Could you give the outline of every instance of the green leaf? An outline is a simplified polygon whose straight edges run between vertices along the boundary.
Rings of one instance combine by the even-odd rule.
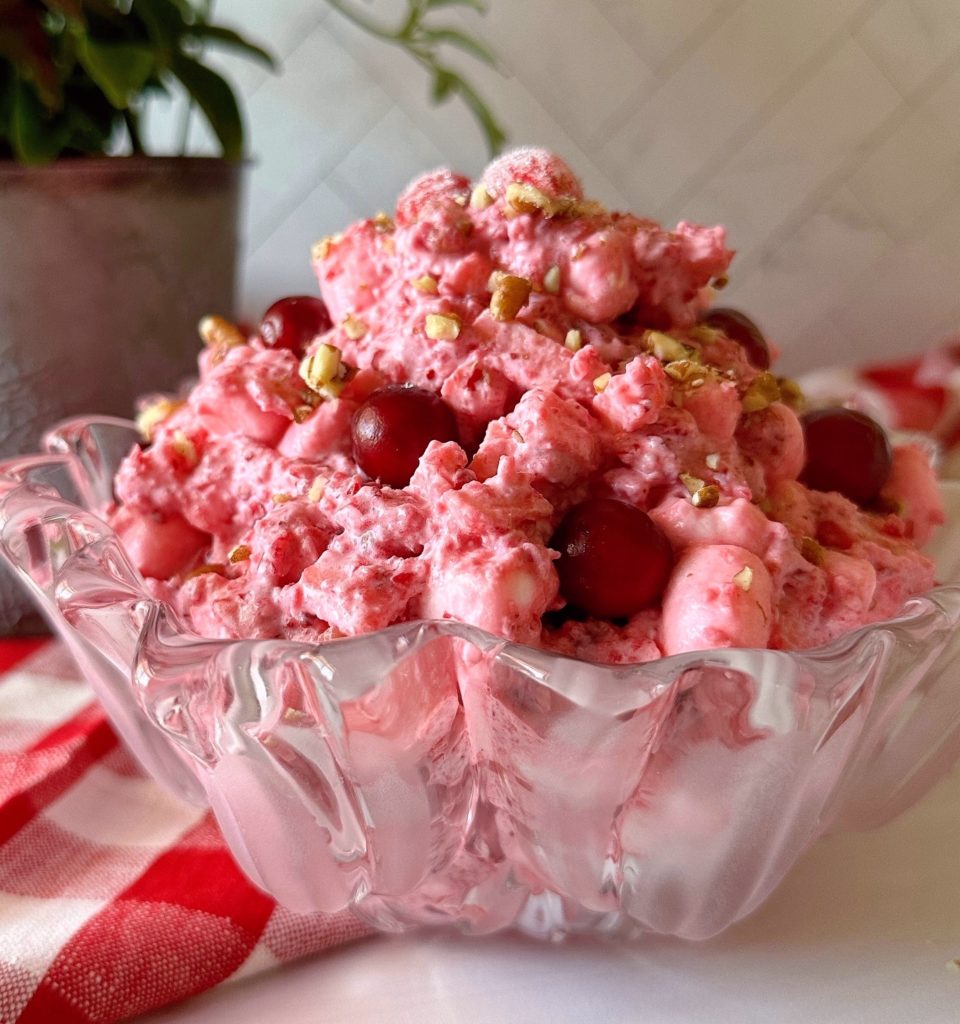
[[[82,66],[101,89],[115,108],[124,109],[128,107],[132,96],[138,94],[155,70],[155,55],[150,47],[135,43],[105,43],[94,40],[87,36],[81,36],[78,48],[78,58]]]
[[[423,28],[421,33],[424,38],[435,43],[447,43],[455,46],[469,53],[473,56],[491,66],[496,66],[496,58],[488,49],[474,39],[459,31],[454,29],[444,27],[442,28]]]
[[[242,160],[244,152],[244,128],[235,94],[226,80],[197,61],[183,54],[175,54],[171,62],[170,70],[180,81],[206,117],[221,144],[224,157],[229,160]]]
[[[441,67],[436,67],[434,71],[434,76],[431,95],[434,103],[441,103],[448,99],[452,94],[455,88],[456,76],[445,69]]]
[[[16,158],[23,163],[36,165],[50,162],[59,154],[66,142],[70,132],[70,124],[67,115],[59,114],[51,116],[45,109],[32,88],[22,81],[15,82],[10,115],[10,141]]]
[[[276,69],[277,63],[273,55],[263,48],[247,40],[236,32],[228,28],[202,23],[189,26],[188,34],[203,42],[209,42],[240,51],[245,54],[264,63],[271,71]]]
[[[507,139],[506,133],[496,120],[479,95],[468,82],[456,75],[454,88],[469,108],[484,132],[487,142],[490,155],[495,156],[501,151]]]
[[[181,38],[189,26],[179,6],[166,0],[133,0],[132,13],[140,18],[157,49],[158,63],[165,66],[169,63],[170,55],[179,48]]]

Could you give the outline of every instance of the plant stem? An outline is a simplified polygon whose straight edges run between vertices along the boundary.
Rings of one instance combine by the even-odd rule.
[[[132,153],[135,155],[141,155],[145,152],[141,140],[137,113],[130,109],[123,110],[123,118],[128,134],[131,146]]]
[[[361,15],[350,6],[339,0],[327,0],[328,4],[350,21],[363,30],[373,36],[389,42],[399,42],[402,37],[402,31],[391,31]]]
[[[498,153],[506,137],[503,131],[476,90],[455,71],[441,63],[436,52],[429,28],[422,20],[429,10],[423,0],[408,0],[408,15],[399,26],[392,29],[359,13],[348,0],[327,0],[328,4],[349,21],[373,37],[402,48],[435,79],[434,96],[439,101],[451,94],[458,94],[485,133],[491,156]],[[443,82],[442,93],[438,92],[438,85]]]

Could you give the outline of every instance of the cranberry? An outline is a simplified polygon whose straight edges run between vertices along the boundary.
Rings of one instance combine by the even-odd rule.
[[[351,432],[355,460],[365,474],[394,488],[408,485],[422,455],[432,440],[458,441],[458,433],[454,414],[444,400],[431,391],[410,385],[389,385],[374,392],[357,410],[352,419]]]
[[[770,351],[764,335],[753,321],[740,311],[730,308],[717,307],[705,311],[700,317],[700,323],[721,332],[741,345],[750,364],[758,369],[767,370],[771,364]]]
[[[657,602],[668,583],[673,564],[673,553],[666,536],[646,513],[618,499],[602,497],[589,499],[569,509],[549,545],[561,553],[557,565],[562,593],[569,603],[593,616],[605,618],[627,617]]]
[[[281,299],[271,305],[264,315],[259,328],[259,334],[264,347],[287,349],[298,355],[302,354],[309,342],[332,327],[332,323],[326,307],[322,300],[313,296],[290,296]]]
[[[812,411],[802,418],[806,448],[806,462],[800,479],[808,486],[819,491],[835,491],[862,505],[868,504],[878,496],[890,473],[892,458],[889,442],[883,429],[871,418],[856,411],[836,407]]]

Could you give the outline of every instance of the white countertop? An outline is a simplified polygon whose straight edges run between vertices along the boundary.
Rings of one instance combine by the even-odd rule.
[[[877,832],[824,839],[798,865],[761,911],[715,940],[700,945],[652,938],[633,945],[578,941],[552,947],[512,937],[472,941],[442,936],[374,939],[225,988],[143,1019],[143,1024],[374,1024],[561,1024],[565,1022],[671,1024],[955,1024],[960,1020],[960,972],[946,965],[960,955],[960,774],[956,773],[907,815]]]

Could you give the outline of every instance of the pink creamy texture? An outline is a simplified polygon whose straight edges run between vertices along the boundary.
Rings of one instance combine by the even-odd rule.
[[[311,345],[333,344],[356,373],[338,398],[322,400],[304,420],[299,355],[251,344],[203,352],[199,380],[186,402],[159,425],[149,447],[132,451],[118,474],[112,522],[155,595],[170,602],[196,632],[213,637],[289,637],[312,640],[364,633],[416,618],[457,618],[501,636],[586,659],[612,663],[635,662],[693,649],[727,646],[810,647],[897,612],[906,599],[934,584],[931,563],[916,549],[942,517],[935,481],[918,449],[898,449],[884,498],[893,512],[865,512],[838,494],[812,492],[796,481],[804,463],[803,436],[796,414],[773,395],[759,410],[745,397],[758,375],[735,342],[696,323],[732,258],[721,229],[682,223],[674,230],[583,202],[579,182],[562,161],[539,150],[509,154],[490,165],[478,185],[444,170],[414,181],[398,200],[394,225],[382,217],[355,224],[318,250],[315,269],[335,327]],[[677,563],[661,604],[620,622],[565,617],[550,539],[563,513],[589,495],[619,498],[648,512],[672,543]],[[367,479],[352,460],[349,429],[352,413],[370,392],[385,382],[408,382],[438,391],[455,412],[463,444],[431,442],[409,486],[394,490]],[[529,299],[511,320],[493,317],[489,283],[494,270],[526,278],[533,286]],[[427,314],[455,315],[460,330],[438,340],[426,332]],[[690,479],[719,488],[719,505],[699,508],[691,499]],[[533,205],[507,201],[516,184],[535,188]]]

